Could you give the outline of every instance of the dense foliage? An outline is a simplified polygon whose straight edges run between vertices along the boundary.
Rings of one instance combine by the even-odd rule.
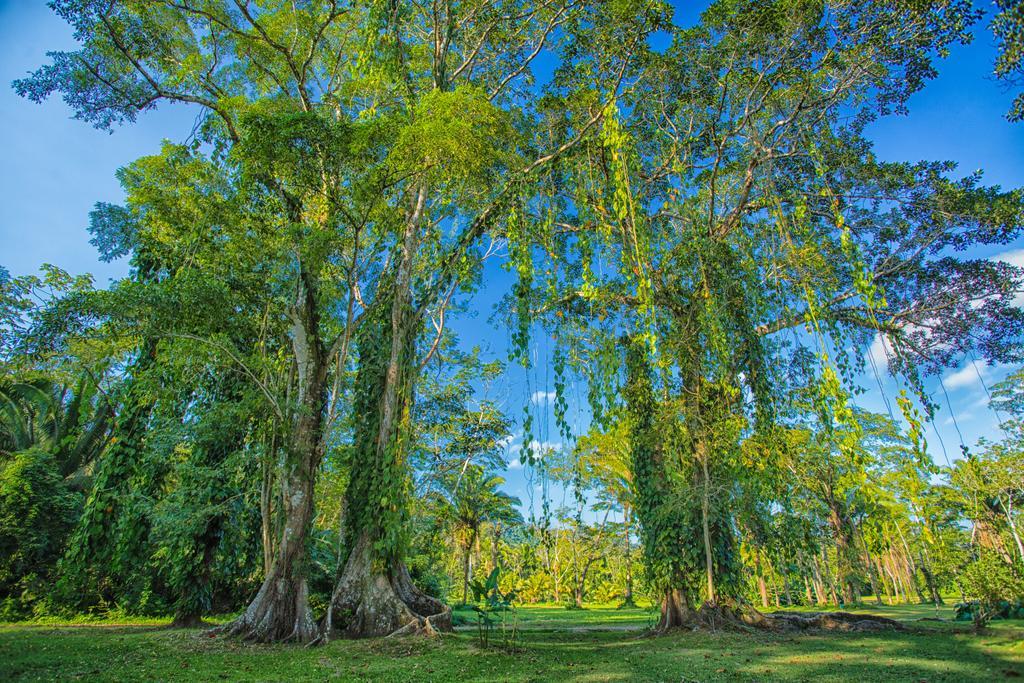
[[[1024,197],[940,161],[882,162],[864,132],[877,117],[899,114],[982,16],[969,2],[717,1],[689,29],[675,25],[670,4],[635,1],[293,3],[210,0],[54,0],[51,7],[74,28],[78,44],[14,86],[36,102],[58,93],[82,120],[109,130],[167,102],[195,108],[202,121],[192,136],[122,168],[123,205],[97,204],[90,228],[101,259],[130,259],[131,274],[105,290],[48,266],[40,277],[0,277],[0,593],[4,616],[63,611],[169,614],[185,626],[213,613],[238,614],[222,631],[260,641],[322,642],[331,637],[435,632],[452,626],[451,604],[479,603],[481,616],[520,603],[654,602],[663,628],[762,619],[751,606],[963,600],[985,621],[996,603],[1024,599],[1024,376],[1019,369],[991,391],[1003,431],[939,468],[924,437],[939,405],[927,387],[962,361],[1014,365],[1022,362],[1024,269],[975,254],[1020,239]],[[481,290],[512,283],[493,319],[509,330],[507,364],[461,342]],[[1011,80],[1021,67],[1017,6],[1005,2],[992,27],[1004,45],[995,72]],[[551,397],[505,396],[498,383],[542,366],[554,379]],[[878,415],[856,405],[864,383],[888,371],[901,387]],[[514,465],[528,472],[529,501],[509,495],[502,472]],[[545,442],[549,409],[561,442]]]

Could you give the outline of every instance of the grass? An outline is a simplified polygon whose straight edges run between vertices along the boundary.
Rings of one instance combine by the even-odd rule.
[[[586,609],[567,609],[564,605],[552,604],[539,604],[517,607],[518,626],[524,630],[566,629],[609,630],[641,630],[653,626],[659,616],[649,607],[641,607],[620,609],[614,604],[602,604],[588,605]],[[467,624],[476,624],[476,614],[468,609],[456,609],[455,615]]]
[[[339,680],[414,683],[420,681],[581,681],[859,681],[989,681],[1024,675],[1024,621],[996,623],[989,634],[977,637],[962,624],[922,622],[911,633],[782,635],[721,633],[678,633],[660,637],[596,628],[645,627],[651,618],[649,610],[617,610],[608,605],[580,611],[554,606],[531,606],[522,609],[523,649],[515,654],[479,649],[470,630],[434,639],[417,638],[335,641],[324,647],[307,649],[291,646],[253,646],[211,637],[200,631],[173,630],[151,621],[139,624],[0,624],[0,680],[159,680],[206,681]],[[913,620],[919,618],[916,606],[884,608],[886,615]]]

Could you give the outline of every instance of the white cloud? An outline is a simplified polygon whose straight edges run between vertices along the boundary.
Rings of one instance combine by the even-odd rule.
[[[530,398],[531,402],[537,405],[547,404],[553,401],[556,397],[556,393],[553,391],[535,391]]]
[[[947,390],[959,389],[973,387],[981,383],[981,379],[989,375],[991,371],[989,367],[984,365],[979,366],[972,360],[963,368],[943,377],[943,382]]]
[[[533,448],[535,452],[542,454],[546,454],[547,452],[560,450],[562,447],[562,442],[543,441],[531,440],[529,447]]]
[[[958,425],[974,420],[976,416],[974,412],[970,411],[968,411],[957,414],[955,418],[952,415],[945,418],[942,424],[945,426],[949,426],[955,423]]]
[[[1020,268],[1024,268],[1024,249],[1014,249],[991,256],[990,260],[997,261],[1001,261]],[[1024,308],[1024,291],[1017,294],[1013,301],[1015,306]]]
[[[997,254],[991,258],[991,260],[1002,261],[1018,267],[1024,268],[1024,249],[1015,249]]]
[[[515,435],[510,434],[497,441],[497,446],[500,448],[505,448],[511,445],[517,438]]]
[[[887,367],[886,347],[884,337],[881,333],[876,333],[872,342],[867,352],[867,358],[869,365],[873,362],[880,371]]]

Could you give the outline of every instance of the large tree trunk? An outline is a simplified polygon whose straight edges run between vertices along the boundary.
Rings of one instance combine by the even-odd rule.
[[[445,604],[423,593],[414,585],[403,562],[393,561],[383,568],[376,563],[369,533],[363,533],[351,551],[343,573],[335,589],[324,625],[325,634],[336,630],[348,637],[371,637],[419,633],[430,634],[451,629],[451,611]]]
[[[693,609],[687,593],[683,590],[675,588],[669,588],[664,591],[661,602],[661,613],[659,621],[656,626],[656,631],[664,631],[691,625],[693,616]]]
[[[708,603],[715,604],[716,600],[712,547],[709,519],[710,513],[710,474],[707,460],[708,454],[703,439],[697,441],[696,453],[700,461],[702,472],[701,518],[706,580],[706,599]]]
[[[832,527],[835,538],[837,558],[836,556],[837,577],[845,604],[854,604],[859,594],[855,584],[857,580],[854,556],[854,540],[850,521],[837,502],[833,501],[829,507],[829,521]]]
[[[999,501],[1006,517],[1011,534],[1022,561],[1024,561],[1024,542],[1021,537],[1016,524],[1013,513],[1013,506],[1011,496],[1007,495],[1004,501],[1003,497],[999,497]]]
[[[319,631],[309,606],[308,589],[305,573],[306,543],[314,512],[314,487],[323,452],[323,422],[326,409],[328,361],[320,334],[315,285],[305,268],[301,267],[299,292],[291,313],[292,323],[291,333],[296,372],[296,405],[284,467],[280,480],[282,491],[281,503],[284,522],[273,563],[256,596],[242,615],[222,629],[229,634],[260,642],[275,642],[291,640],[307,643],[318,639]]]
[[[349,637],[381,636],[420,632],[429,634],[451,628],[451,610],[440,601],[428,596],[414,586],[403,559],[407,521],[406,496],[410,473],[405,460],[416,369],[415,342],[420,324],[410,302],[410,279],[415,247],[416,215],[407,223],[401,264],[391,295],[380,293],[373,310],[367,312],[357,336],[359,366],[356,384],[358,388],[353,407],[356,419],[349,485],[345,496],[350,554],[333,595],[324,626],[325,637],[335,630]],[[415,212],[422,211],[422,192]]]
[[[259,591],[244,613],[224,629],[228,634],[259,642],[275,642],[293,640],[303,643],[314,641],[319,633],[308,603],[308,589],[304,569],[307,536],[313,513],[313,496],[315,470],[308,458],[303,462],[295,463],[285,475],[283,483],[285,489],[283,498],[285,523],[273,564]]]

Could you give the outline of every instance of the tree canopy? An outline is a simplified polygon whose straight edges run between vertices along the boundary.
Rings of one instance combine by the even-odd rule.
[[[197,112],[195,131],[120,169],[123,204],[97,203],[89,227],[101,259],[130,259],[131,273],[105,290],[51,267],[42,278],[0,276],[0,542],[12,550],[0,573],[5,610],[122,608],[172,615],[185,626],[218,609],[238,614],[221,632],[261,642],[323,643],[333,637],[431,633],[452,628],[451,599],[467,603],[475,573],[498,595],[582,603],[592,593],[634,602],[634,548],[642,564],[642,590],[661,606],[660,627],[774,624],[752,604],[859,602],[864,594],[935,601],[958,580],[965,597],[992,604],[971,577],[996,562],[1010,594],[1024,569],[1019,523],[1022,502],[1020,370],[993,390],[992,406],[1006,415],[1002,439],[985,441],[944,470],[932,461],[924,434],[939,405],[928,384],[966,357],[1008,366],[1022,363],[1024,269],[981,255],[1021,238],[1024,196],[940,160],[883,161],[871,147],[869,123],[902,112],[984,15],[969,2],[713,1],[691,27],[676,24],[672,4],[647,0],[281,2],[254,0],[54,0],[50,5],[74,30],[77,43],[13,86],[37,103],[59,94],[80,120],[111,131],[167,103]],[[555,378],[550,407],[562,444],[545,447],[538,401],[504,394],[500,380],[541,365]],[[459,338],[484,291],[509,284],[493,318],[510,339],[501,360]],[[994,73],[1012,82],[1020,68],[1019,12],[1001,2],[991,25],[1002,47]],[[513,442],[519,464],[541,478],[541,512],[501,489]],[[883,415],[857,405],[863,379],[885,372],[900,384]],[[37,598],[39,581],[59,587],[46,602]],[[552,509],[550,482],[564,494]]]

